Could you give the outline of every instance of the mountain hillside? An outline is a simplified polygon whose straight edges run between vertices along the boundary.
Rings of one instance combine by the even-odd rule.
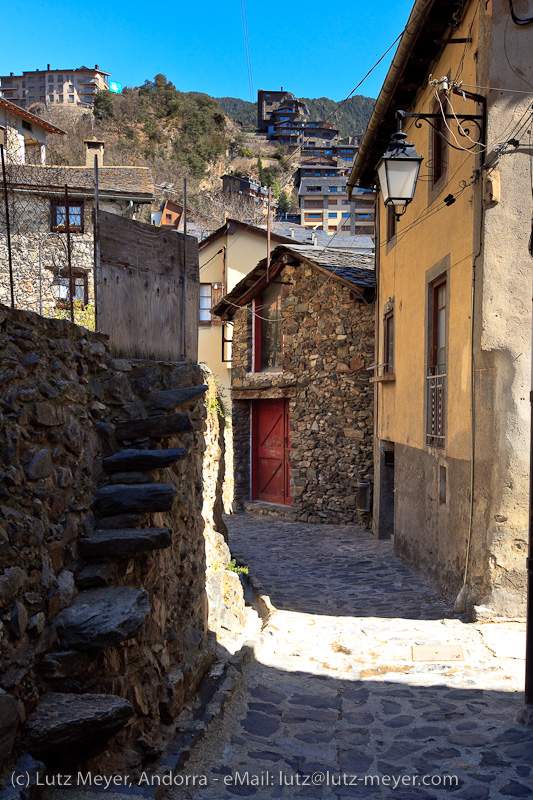
[[[342,137],[363,133],[370,117],[375,100],[361,95],[357,95],[347,100],[338,111],[334,113],[339,103],[325,97],[315,99],[309,98],[299,98],[308,105],[311,120],[323,120],[328,118],[333,125],[338,128]],[[246,128],[255,129],[257,124],[257,107],[255,103],[231,97],[218,97],[217,101],[226,114],[231,118],[241,121]]]

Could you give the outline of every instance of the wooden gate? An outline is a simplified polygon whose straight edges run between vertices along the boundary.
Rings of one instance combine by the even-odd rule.
[[[198,356],[199,299],[199,269],[197,240],[193,237],[165,230],[102,211],[99,216],[100,267],[98,285],[98,329],[109,336],[111,353],[116,357],[139,358],[172,361],[188,360],[196,363]]]
[[[286,399],[255,401],[252,405],[252,499],[282,504],[292,504],[290,493],[289,462],[289,403]]]

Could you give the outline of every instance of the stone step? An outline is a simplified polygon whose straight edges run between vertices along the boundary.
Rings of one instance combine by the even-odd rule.
[[[146,512],[136,514],[134,513],[129,514],[127,513],[101,517],[98,520],[98,525],[99,529],[117,529],[137,527],[148,524],[149,516]]]
[[[125,725],[133,714],[133,707],[127,700],[113,695],[48,693],[41,698],[37,707],[28,717],[24,731],[28,751],[34,756],[43,756],[48,763],[75,761],[102,751],[108,739]]]
[[[198,386],[168,390],[149,393],[143,400],[146,407],[149,411],[161,411],[177,409],[194,400],[207,391],[208,385],[198,385]]]
[[[186,458],[188,454],[187,450],[183,448],[170,448],[158,450],[146,450],[130,449],[121,451],[103,460],[102,464],[104,469],[108,473],[112,473],[128,471],[143,471],[157,469],[167,467],[179,460]]]
[[[140,628],[150,611],[148,592],[130,587],[116,587],[114,588],[98,588],[80,592],[70,607],[66,608],[56,616],[53,622],[63,648],[68,649],[91,650],[116,645],[132,637]]]
[[[91,536],[79,539],[79,547],[80,553],[85,560],[97,560],[101,558],[116,558],[132,556],[138,553],[164,549],[170,546],[172,542],[172,531],[168,528],[151,528],[137,529],[127,528],[129,529],[101,530],[96,530]]]
[[[263,516],[267,516],[285,519],[294,519],[294,510],[291,505],[284,505],[255,500],[244,503],[244,506],[246,513],[254,514]]]
[[[188,414],[184,412],[166,415],[158,415],[150,417],[121,421],[116,424],[116,438],[121,441],[128,440],[133,440],[148,437],[154,439],[162,438],[174,434],[193,430]]]
[[[156,483],[154,484],[117,484],[101,487],[96,490],[94,496],[94,506],[96,513],[104,517],[112,515],[165,511],[170,509],[175,496],[178,491],[175,485]]]

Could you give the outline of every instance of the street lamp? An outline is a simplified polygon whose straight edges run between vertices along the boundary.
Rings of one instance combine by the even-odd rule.
[[[405,141],[406,135],[402,130],[402,121],[405,113],[399,110],[396,115],[398,120],[398,128],[377,166],[377,170],[381,191],[385,205],[394,207],[403,206],[403,214],[407,205],[413,200],[415,190],[420,167],[423,157],[418,155],[413,143]],[[396,213],[397,218],[401,217],[401,213]]]

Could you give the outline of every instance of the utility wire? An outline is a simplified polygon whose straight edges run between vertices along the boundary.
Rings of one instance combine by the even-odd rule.
[[[245,53],[247,66],[249,87],[251,102],[254,102],[253,80],[252,75],[252,66],[249,42],[247,17],[246,8],[246,0],[240,0],[241,14],[243,30]]]

